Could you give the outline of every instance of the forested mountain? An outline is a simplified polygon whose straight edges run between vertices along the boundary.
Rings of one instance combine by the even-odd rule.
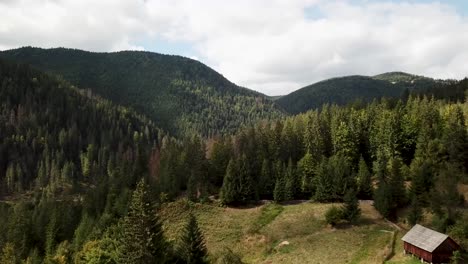
[[[292,114],[302,113],[308,110],[319,108],[326,103],[333,103],[342,105],[359,100],[363,102],[368,102],[383,97],[401,97],[408,89],[408,92],[417,91],[423,91],[438,86],[444,85],[448,82],[434,80],[430,78],[399,72],[393,72],[377,75],[372,77],[364,76],[349,76],[329,79],[307,86],[280,98],[275,101],[288,112]]]
[[[207,136],[234,132],[243,125],[252,124],[262,119],[270,119],[282,116],[282,111],[265,95],[235,85],[218,73],[200,62],[179,56],[171,56],[148,52],[132,51],[126,51],[111,53],[96,53],[64,48],[48,49],[26,47],[18,49],[0,52],[0,57],[30,64],[44,71],[58,75],[80,89],[89,89],[94,93],[119,104],[130,107],[154,120],[162,128],[174,134],[182,135],[194,132]]]
[[[156,217],[154,204],[159,200],[157,195],[170,187],[178,191],[187,189],[187,182],[204,191],[207,187],[199,185],[204,157],[202,141],[196,136],[180,142],[166,135],[150,120],[130,109],[116,105],[112,102],[92,95],[89,91],[77,89],[63,81],[25,65],[11,63],[0,60],[0,250],[0,263],[101,263],[106,259],[112,263],[148,263],[178,256],[171,254],[172,245],[164,243],[160,224]],[[119,249],[100,255],[101,247],[113,247]],[[141,245],[145,250],[136,252],[134,243]],[[97,241],[103,235],[107,236],[107,240]],[[137,233],[142,240],[133,240]]]
[[[458,194],[457,183],[467,181],[468,142],[466,121],[468,114],[468,102],[454,102],[421,96],[409,96],[407,100],[382,100],[356,106],[325,105],[319,109],[295,116],[250,125],[237,133],[204,140],[196,136],[177,140],[166,135],[150,120],[132,110],[95,96],[91,92],[75,88],[63,81],[26,66],[0,61],[0,191],[0,262],[9,263],[153,263],[157,260],[163,263],[186,263],[193,259],[205,264],[207,251],[195,218],[191,217],[180,241],[167,241],[158,216],[158,208],[182,195],[194,203],[209,201],[212,194],[224,205],[248,204],[265,198],[280,202],[295,199],[309,199],[319,202],[346,202],[346,214],[336,213],[350,221],[358,216],[356,198],[374,199],[376,209],[385,217],[394,218],[398,208],[409,206],[410,211],[408,219],[411,223],[422,221],[422,210],[430,210],[437,230],[453,232],[465,228],[466,219],[457,212],[464,199]],[[467,87],[466,80],[457,83],[457,95]],[[468,241],[466,232],[452,233],[463,241]]]

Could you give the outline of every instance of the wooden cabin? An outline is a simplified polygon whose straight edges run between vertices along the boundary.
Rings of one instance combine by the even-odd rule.
[[[446,234],[443,234],[425,227],[417,224],[409,231],[405,235],[402,239],[404,243],[404,250],[405,254],[411,254],[421,259],[421,261],[425,261],[429,263],[449,263],[454,251],[460,250],[460,246]]]

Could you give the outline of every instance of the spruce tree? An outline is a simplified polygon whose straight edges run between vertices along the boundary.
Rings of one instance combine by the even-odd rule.
[[[421,221],[423,217],[423,214],[422,209],[418,200],[416,197],[413,197],[410,208],[410,211],[407,217],[408,222],[410,225],[414,225]]]
[[[398,157],[390,158],[389,164],[389,168],[390,180],[389,178],[390,191],[392,195],[392,202],[395,203],[391,206],[395,208],[395,209],[406,204],[406,190],[403,176],[401,172],[402,162]]]
[[[286,169],[285,178],[285,200],[292,200],[297,197],[298,193],[298,189],[299,183],[297,179],[296,169],[292,162],[292,161],[291,157],[288,162],[288,165]]]
[[[385,181],[381,180],[380,179],[377,185],[377,188],[374,194],[374,206],[384,218],[387,218],[391,216],[392,212],[392,197],[390,187]]]
[[[303,194],[311,196],[314,191],[315,191],[314,184],[315,166],[313,158],[309,151],[304,156],[298,163],[298,172],[301,182],[301,190]]]
[[[284,170],[284,166],[280,160],[277,161],[275,168],[276,181],[275,183],[274,194],[273,192],[274,200],[275,202],[279,202],[284,201],[286,197],[285,190],[286,181],[285,180]]]
[[[373,194],[372,180],[371,175],[366,164],[366,163],[362,157],[361,157],[359,162],[359,166],[357,178],[358,184],[358,196],[362,199],[371,199]]]
[[[262,163],[261,174],[260,172],[259,189],[259,196],[262,198],[271,198],[273,194],[272,191],[274,188],[275,183],[274,176],[273,174],[272,176],[272,171],[268,159],[264,159]]]
[[[220,196],[222,203],[227,204],[234,203],[232,202],[237,202],[239,198],[238,189],[239,184],[238,171],[237,163],[235,160],[231,159],[228,164],[220,193]]]
[[[349,189],[344,197],[344,205],[342,209],[343,211],[343,218],[349,222],[351,223],[355,223],[359,218],[361,214],[361,211],[359,207],[359,202],[356,196],[356,192],[354,190],[350,189],[350,191]]]
[[[328,159],[323,159],[321,163],[318,165],[316,173],[316,190],[314,199],[320,202],[326,202],[336,200],[335,189],[336,191],[336,186],[334,185],[334,181],[332,173],[328,164]]]
[[[239,162],[239,176],[238,174],[239,180],[239,197],[241,202],[245,203],[249,201],[257,199],[257,190],[254,181],[252,177],[252,171],[250,162],[245,154],[243,154]]]
[[[142,178],[137,185],[132,197],[128,215],[123,219],[122,226],[123,231],[120,240],[119,262],[124,263],[141,263],[145,264],[160,263],[164,263],[168,246],[163,235],[162,229],[162,225],[156,212],[148,191],[147,186]]]
[[[207,257],[208,255],[207,249],[205,245],[204,237],[199,227],[195,216],[190,212],[188,223],[185,227],[184,232],[181,238],[180,245],[180,251],[186,264],[201,264],[208,263]]]

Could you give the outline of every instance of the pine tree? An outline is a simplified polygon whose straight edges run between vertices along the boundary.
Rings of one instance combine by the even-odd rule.
[[[288,162],[288,165],[286,169],[285,176],[285,200],[292,200],[297,197],[298,193],[298,189],[299,183],[297,179],[297,176],[295,167],[292,162],[292,161],[291,157]]]
[[[208,263],[207,257],[208,255],[207,249],[205,245],[204,237],[199,227],[195,216],[191,213],[190,213],[188,222],[184,229],[184,233],[182,236],[180,246],[180,251],[186,264],[199,264]]]
[[[156,263],[164,263],[168,246],[163,235],[162,229],[162,225],[157,215],[146,185],[143,179],[140,180],[132,197],[128,215],[123,219],[122,226],[123,233],[120,239],[120,252],[119,257],[121,263],[141,263],[145,264]]]
[[[197,189],[195,177],[194,173],[191,173],[187,184],[187,196],[189,200],[194,202],[197,201]]]
[[[359,218],[361,214],[361,211],[359,207],[359,202],[356,196],[356,194],[354,190],[350,189],[346,194],[344,197],[344,205],[342,209],[343,211],[343,218],[346,220],[351,223],[355,223]]]
[[[377,188],[374,194],[374,206],[384,218],[387,218],[391,216],[392,212],[392,204],[393,204],[391,192],[390,188],[386,182],[380,179],[377,185]]]
[[[362,156],[359,162],[359,166],[357,178],[358,184],[358,196],[362,199],[371,199],[373,195],[373,191],[371,174],[368,169],[367,165]]]
[[[275,167],[275,171],[276,179],[275,186],[273,194],[275,202],[279,202],[284,201],[286,197],[285,190],[286,181],[285,180],[284,166],[282,162],[278,160]]]
[[[412,177],[411,185],[409,189],[409,193],[412,198],[416,197],[421,205],[427,205],[428,196],[431,189],[433,185],[433,171],[428,162],[423,160],[419,158],[415,158],[411,163],[410,170]]]
[[[390,186],[390,190],[392,197],[392,201],[393,203],[392,207],[397,208],[406,204],[406,190],[403,176],[401,172],[402,162],[398,157],[390,158],[389,165],[389,169],[388,169],[390,176],[389,184]]]
[[[457,167],[462,168],[464,165],[468,165],[468,138],[464,115],[463,110],[460,106],[456,105],[450,105],[445,109],[444,117],[445,125],[444,125],[442,138],[444,147],[446,151],[448,157],[447,158],[451,163],[456,164]]]
[[[413,197],[410,208],[410,211],[407,217],[408,222],[410,225],[414,225],[421,221],[423,217],[423,214],[422,209],[417,198],[415,197]]]
[[[271,198],[273,195],[272,191],[274,188],[275,183],[274,176],[273,174],[272,176],[272,171],[268,159],[264,159],[262,163],[262,165],[259,182],[259,196],[262,198]]]
[[[312,196],[312,194],[315,190],[314,185],[315,167],[313,158],[309,151],[304,156],[298,163],[298,172],[300,176],[301,182],[301,191],[306,195]]]
[[[224,204],[228,204],[232,203],[237,202],[239,198],[238,189],[239,183],[237,162],[235,160],[231,159],[228,164],[220,193],[220,196],[221,200]]]
[[[246,155],[244,154],[241,158],[239,162],[239,191],[240,201],[245,203],[252,200],[256,200],[258,195],[256,194],[258,194],[254,181],[252,177],[252,171],[250,161],[248,160]]]
[[[332,173],[328,165],[328,159],[323,159],[321,163],[318,165],[316,173],[316,191],[314,196],[315,200],[322,202],[332,201],[336,199],[335,190],[336,186],[334,186],[334,182]]]

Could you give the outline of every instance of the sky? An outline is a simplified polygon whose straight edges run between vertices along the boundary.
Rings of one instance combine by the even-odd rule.
[[[372,75],[392,71],[401,71],[438,78],[462,79],[468,75],[468,0],[423,1],[381,0],[240,0],[232,1],[208,0],[0,0],[0,50],[29,46],[48,48],[59,47],[75,48],[100,52],[127,50],[141,50],[185,56],[201,61],[222,74],[234,83],[270,95],[283,95],[315,82],[332,77],[348,75]]]

